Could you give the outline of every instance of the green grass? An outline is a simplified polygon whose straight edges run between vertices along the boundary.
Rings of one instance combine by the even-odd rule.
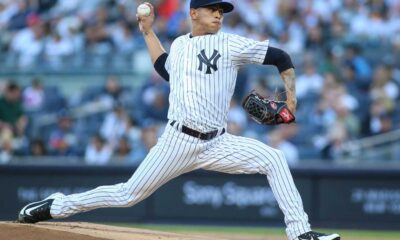
[[[381,231],[361,230],[320,230],[323,232],[337,232],[341,234],[345,240],[347,236],[348,237],[367,237],[370,239],[386,239],[390,240],[392,239],[396,239],[396,240],[400,239],[400,231]]]
[[[236,235],[234,234],[253,236],[285,236],[284,228],[247,227],[215,227],[211,226],[175,225],[166,225],[144,224],[114,224],[119,226],[153,230],[168,232],[179,233],[198,233],[219,234],[223,234]],[[381,231],[359,230],[352,230],[330,229],[314,229],[317,231],[329,233],[333,233],[334,232],[339,233],[342,237],[342,239],[346,239],[350,237],[354,237],[363,238],[370,240],[400,240],[400,231]]]

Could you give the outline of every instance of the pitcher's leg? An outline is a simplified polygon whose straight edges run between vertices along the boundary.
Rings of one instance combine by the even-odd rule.
[[[54,199],[50,212],[53,218],[64,218],[79,213],[99,208],[112,207],[127,207],[132,206],[149,196],[157,189],[171,179],[191,170],[192,159],[193,151],[195,151],[195,146],[182,141],[182,139],[168,138],[168,141],[156,145],[151,151],[133,175],[127,182],[109,186],[102,186],[86,192],[66,196]]]
[[[201,155],[202,165],[204,169],[234,174],[240,174],[244,173],[248,174],[257,173],[265,174],[267,177],[272,190],[281,210],[284,214],[287,227],[287,235],[291,240],[304,233],[310,231],[310,226],[308,222],[308,217],[304,210],[302,200],[294,182],[284,155],[281,151],[270,147],[256,140],[248,138],[234,136],[227,133],[225,136],[221,136],[217,143],[207,151]]]
[[[301,197],[296,187],[283,152],[279,150],[271,151],[271,156],[274,156],[274,160],[270,160],[267,166],[267,177],[279,205],[285,216],[285,222],[287,226],[286,230],[289,237],[289,239],[294,239],[301,234],[302,234],[311,230],[307,215],[304,210]]]

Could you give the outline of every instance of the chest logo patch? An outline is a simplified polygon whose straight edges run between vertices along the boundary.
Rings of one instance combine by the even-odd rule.
[[[206,55],[205,50],[202,50],[198,56],[200,63],[198,70],[201,71],[203,71],[203,65],[205,65],[207,67],[206,72],[206,74],[211,74],[212,72],[213,69],[215,73],[218,69],[217,65],[218,61],[221,57],[220,53],[216,50],[215,49],[211,57],[209,59]]]

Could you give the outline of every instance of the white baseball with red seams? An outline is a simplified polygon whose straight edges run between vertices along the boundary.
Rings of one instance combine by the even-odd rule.
[[[140,4],[137,9],[137,13],[141,16],[149,16],[151,13],[151,9],[149,5],[144,3],[142,4]]]

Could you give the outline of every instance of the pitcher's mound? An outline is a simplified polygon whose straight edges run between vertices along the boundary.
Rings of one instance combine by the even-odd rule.
[[[31,224],[23,224],[7,222],[0,222],[0,239],[15,240],[133,240],[131,239],[140,240],[212,240],[218,239],[214,237],[212,238],[208,237],[184,235],[139,229],[109,226],[105,225],[75,222],[73,223],[61,223],[55,222]]]

